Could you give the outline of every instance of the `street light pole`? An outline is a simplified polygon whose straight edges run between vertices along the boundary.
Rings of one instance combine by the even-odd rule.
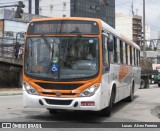
[[[146,44],[145,35],[145,0],[143,0],[143,56],[145,60],[146,58],[145,45]]]

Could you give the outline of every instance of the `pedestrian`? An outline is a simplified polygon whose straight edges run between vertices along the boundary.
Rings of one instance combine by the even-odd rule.
[[[20,59],[21,58],[22,59],[23,52],[23,48],[20,44],[18,55]]]

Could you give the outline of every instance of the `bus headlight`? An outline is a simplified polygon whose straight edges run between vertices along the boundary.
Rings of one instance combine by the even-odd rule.
[[[98,83],[99,84],[95,84],[90,87],[86,89],[82,92],[80,93],[80,97],[89,97],[94,95],[98,88],[99,88],[100,84]]]
[[[38,92],[31,86],[26,82],[23,82],[23,86],[27,92],[29,94],[34,95],[38,95]]]

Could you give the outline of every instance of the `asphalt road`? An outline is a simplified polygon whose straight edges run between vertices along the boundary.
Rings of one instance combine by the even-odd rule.
[[[41,109],[23,108],[22,105],[22,95],[0,96],[0,122],[69,122],[73,124],[74,123],[83,123],[88,124],[86,123],[113,122],[160,122],[160,118],[158,118],[158,114],[160,117],[160,88],[156,85],[151,85],[149,89],[140,89],[135,93],[135,97],[133,102],[129,103],[128,102],[122,101],[114,105],[112,116],[108,118],[100,116],[100,114],[95,112],[90,112],[70,111],[66,111],[58,112],[58,113],[54,115],[50,115],[48,111],[45,109]]]

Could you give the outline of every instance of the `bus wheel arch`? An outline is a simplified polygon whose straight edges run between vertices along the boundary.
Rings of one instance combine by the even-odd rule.
[[[111,94],[109,102],[109,105],[103,109],[102,108],[101,113],[103,116],[110,117],[111,116],[113,104],[115,103],[116,93],[116,84],[114,83],[112,87],[111,93],[109,94]]]
[[[113,91],[114,96],[113,94],[113,99],[112,103],[114,104],[115,103],[116,93],[117,93],[116,84],[114,83],[112,87],[112,89],[111,94]]]
[[[135,85],[135,83],[133,79],[132,82],[130,90],[130,94],[127,98],[128,103],[129,102],[132,102],[134,98]]]

